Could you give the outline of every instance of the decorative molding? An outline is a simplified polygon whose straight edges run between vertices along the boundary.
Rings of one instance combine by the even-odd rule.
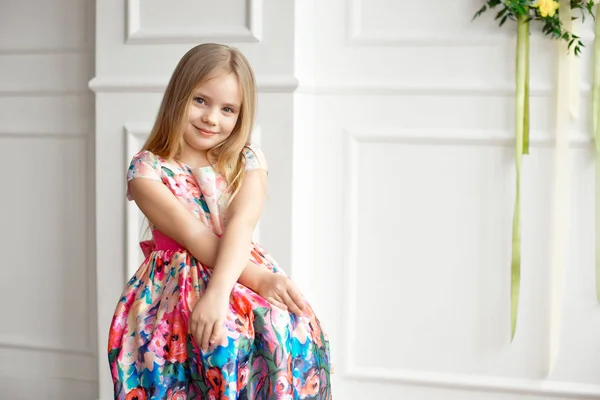
[[[52,353],[66,355],[72,355],[89,358],[97,358],[91,350],[83,349],[74,349],[70,347],[62,347],[51,344],[38,342],[30,338],[0,337],[0,349],[6,349],[26,351]]]
[[[510,147],[514,146],[514,135],[506,130],[474,129],[429,129],[383,128],[375,129],[367,127],[363,129],[354,126],[352,130],[344,130],[349,137],[350,145],[355,147],[357,143],[395,143],[419,145],[427,145],[431,144],[442,145],[474,145],[505,146]],[[531,147],[555,147],[555,137],[542,131],[531,131],[530,143]],[[575,130],[571,135],[569,142],[572,148],[585,148],[592,145],[594,139],[589,135]]]
[[[433,372],[404,370],[393,370],[387,369],[350,367],[346,366],[344,373],[347,379],[372,382],[377,381],[398,383],[448,389],[459,389],[473,391],[479,391],[558,397],[575,397],[579,399],[600,399],[600,385],[594,385],[582,383],[545,380],[535,380],[520,378],[509,378],[468,374],[437,373]]]
[[[359,196],[359,189],[357,179],[359,168],[358,162],[359,154],[359,140],[355,133],[344,129],[345,137],[343,151],[345,164],[342,170],[346,172],[342,187],[345,187],[343,211],[342,264],[346,266],[346,270],[342,292],[345,315],[343,319],[342,330],[345,334],[345,339],[342,345],[344,349],[342,361],[343,373],[347,374],[355,369],[356,364],[354,347],[357,342],[355,326],[357,326],[356,318],[358,283],[358,268],[357,264],[359,244],[358,239],[358,223],[356,217],[359,212],[358,200]]]
[[[257,90],[261,93],[289,93],[293,92],[301,94],[326,95],[379,95],[386,96],[390,95],[407,96],[478,96],[485,97],[514,96],[515,92],[514,85],[499,85],[491,86],[480,84],[452,84],[438,85],[395,83],[388,84],[378,83],[347,83],[304,85],[298,85],[298,81],[295,77],[286,75],[257,76]],[[129,79],[124,77],[106,78],[96,77],[89,81],[88,85],[91,90],[96,93],[163,93],[168,81],[160,78],[149,78],[145,79],[133,78]],[[544,97],[553,94],[553,88],[548,86],[532,87],[530,91],[530,97]],[[80,95],[87,95],[85,91],[64,92],[48,91],[45,95],[49,96]],[[9,96],[21,96],[26,97],[34,95],[34,93],[17,91],[5,92],[0,91],[0,97]],[[591,93],[591,84],[582,84],[581,93]]]
[[[0,48],[0,56],[19,56],[24,55],[28,56],[35,55],[53,55],[80,54],[93,55],[94,53],[93,49],[82,47],[71,47],[59,48],[61,47],[53,48],[34,48]]]
[[[250,31],[254,37],[256,42],[261,42],[263,34],[262,30],[263,26],[263,0],[248,0],[248,8],[249,12],[247,15],[247,19],[248,27]]]
[[[505,85],[461,84],[426,84],[392,83],[387,84],[381,83],[348,83],[340,82],[342,83],[330,84],[300,85],[295,92],[298,93],[318,95],[332,95],[349,96],[356,95],[405,96],[459,96],[466,97],[470,96],[487,97],[514,96],[515,92],[514,85]],[[548,86],[530,88],[530,97],[544,97],[553,94],[553,88]],[[587,88],[582,88],[583,93]]]
[[[59,133],[43,131],[35,132],[0,131],[0,137],[6,138],[21,139],[46,139],[69,140],[73,140],[90,138],[91,139],[93,138],[91,134],[81,133]]]
[[[427,36],[425,35],[416,35],[412,36],[398,33],[374,32],[366,32],[362,29],[361,22],[361,2],[365,0],[348,0],[347,7],[347,17],[346,21],[347,27],[347,44],[351,46],[376,46],[437,47],[460,46],[470,45],[473,46],[486,46],[505,42],[508,40],[516,40],[516,35],[510,35],[499,31],[495,34],[487,35],[474,34],[466,37],[453,34],[444,34],[440,33]]]
[[[142,0],[127,0],[127,29],[125,43],[130,44],[196,44],[200,42],[260,42],[262,39],[262,26],[263,0],[246,0],[247,7],[246,26],[199,25],[196,29],[185,29],[185,27],[179,27],[182,29],[173,32],[157,30],[146,30],[141,27],[141,15],[140,8]]]
[[[600,385],[592,385],[581,383],[511,378],[460,373],[458,374],[406,369],[392,369],[360,366],[355,359],[356,323],[355,310],[357,306],[358,274],[357,258],[358,240],[358,228],[357,223],[359,190],[357,178],[360,167],[358,160],[360,143],[388,143],[414,145],[485,145],[502,147],[514,146],[514,136],[503,130],[463,130],[425,129],[381,128],[377,129],[354,127],[350,129],[344,129],[345,138],[344,149],[345,191],[345,203],[343,211],[344,253],[343,265],[347,267],[343,288],[344,320],[342,328],[346,336],[343,344],[342,373],[345,379],[387,382],[453,389],[485,391],[530,395],[559,396],[585,398],[600,398]],[[551,147],[555,145],[555,138],[538,132],[532,132],[531,141],[532,147]],[[570,142],[571,147],[592,147],[592,138],[577,132],[572,135]]]
[[[96,77],[91,80],[88,85],[90,89],[96,93],[163,93],[168,83],[167,79],[152,77],[145,79],[121,77],[108,78]],[[298,82],[295,77],[287,75],[267,75],[267,76],[257,76],[257,91],[264,93],[282,93],[293,92],[298,86]]]
[[[347,0],[346,25],[347,29],[346,44],[353,47],[381,46],[400,47],[443,47],[476,46],[488,46],[502,44],[509,42],[516,42],[516,32],[508,32],[504,30],[496,29],[491,33],[482,34],[478,32],[463,36],[452,32],[431,34],[427,36],[422,34],[416,35],[388,32],[365,32],[361,26],[361,3],[365,0]],[[584,31],[578,30],[577,33],[581,38],[583,42],[591,42],[594,38],[593,31],[589,28]],[[533,40],[551,40],[539,33],[533,31],[532,36]]]
[[[134,202],[126,201],[125,224],[125,269],[124,273],[126,282],[132,276],[139,267],[140,247],[139,248],[140,237],[141,221],[139,217],[140,212]],[[132,158],[142,147],[141,142],[144,141],[151,130],[152,125],[129,124],[124,126],[125,139],[124,170],[128,168]]]
[[[0,89],[0,98],[7,97],[12,97],[10,98],[19,97],[60,97],[71,96],[75,97],[79,96],[82,97],[87,96],[92,94],[89,90],[81,90],[59,89],[27,89],[19,90],[10,90]]]

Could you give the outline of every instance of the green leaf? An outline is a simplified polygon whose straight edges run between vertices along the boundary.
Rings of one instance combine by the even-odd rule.
[[[474,15],[472,19],[473,20],[480,16],[482,14],[487,10],[487,6],[485,5],[483,5]]]
[[[519,16],[527,16],[528,13],[526,7],[525,7],[522,5],[516,5],[515,7],[517,12]]]
[[[503,17],[506,13],[508,10],[509,9],[505,8],[503,9],[496,14],[495,19],[499,19]]]

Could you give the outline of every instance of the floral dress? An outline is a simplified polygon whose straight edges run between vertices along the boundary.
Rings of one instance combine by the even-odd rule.
[[[224,340],[206,352],[202,351],[188,332],[188,323],[193,305],[206,289],[212,272],[172,239],[151,226],[152,240],[140,243],[147,257],[125,287],[114,314],[109,333],[108,358],[114,386],[115,400],[188,399],[226,400],[241,399],[312,399],[331,400],[329,342],[318,320],[308,303],[304,315],[298,316],[273,306],[247,287],[237,283],[232,291],[225,326],[227,334]],[[210,166],[192,170],[184,164],[169,162],[147,151],[142,151],[133,157],[127,175],[127,180],[142,178],[162,181],[190,212],[221,237],[224,230],[224,218],[228,196],[223,177]],[[251,257],[252,261],[276,274],[284,274],[275,261],[260,245],[252,242]],[[244,147],[245,170],[266,166],[263,152],[257,146]],[[133,200],[128,191],[127,200]]]

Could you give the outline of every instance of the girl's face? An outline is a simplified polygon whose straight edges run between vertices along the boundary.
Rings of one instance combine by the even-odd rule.
[[[193,93],[193,97],[188,110],[188,123],[183,137],[184,141],[183,153],[199,153],[205,155],[207,150],[211,149],[225,140],[231,135],[239,116],[242,99],[242,93],[237,76],[232,73],[220,73],[199,85]]]

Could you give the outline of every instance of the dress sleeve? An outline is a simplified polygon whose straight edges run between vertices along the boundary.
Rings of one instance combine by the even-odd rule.
[[[152,179],[150,180],[162,181],[160,173],[161,173],[161,166],[158,157],[149,151],[141,151],[132,158],[127,173],[127,183],[133,179],[139,178]],[[126,198],[131,201],[132,199],[128,184],[126,194]]]
[[[244,147],[243,152],[245,159],[245,170],[248,171],[255,169],[262,169],[268,172],[268,167],[265,155],[260,147],[256,145],[249,145]]]

